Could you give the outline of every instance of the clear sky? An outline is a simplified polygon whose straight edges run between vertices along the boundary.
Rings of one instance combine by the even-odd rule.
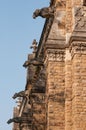
[[[49,0],[0,0],[0,130],[12,130],[12,124],[9,125],[6,123],[9,118],[12,118],[13,111],[13,107],[16,106],[16,101],[12,99],[13,94],[22,90],[24,90],[26,82],[26,72],[25,68],[22,67],[22,65],[27,59],[27,54],[32,52],[31,51],[29,48],[31,46],[33,39],[37,39],[37,41],[39,41],[43,27],[45,19],[38,17],[35,21],[32,17],[32,15],[35,9],[49,6]]]

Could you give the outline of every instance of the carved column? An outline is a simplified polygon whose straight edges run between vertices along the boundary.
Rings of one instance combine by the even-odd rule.
[[[65,83],[64,78],[64,49],[53,49],[53,45],[52,48],[52,49],[47,48],[46,51],[46,56],[45,60],[47,75],[47,83],[46,88],[47,102],[46,100],[47,104],[47,108],[46,112],[47,116],[47,130],[64,130],[64,125],[65,119],[64,112],[65,106],[64,91],[64,87]],[[58,44],[57,45],[58,47]]]

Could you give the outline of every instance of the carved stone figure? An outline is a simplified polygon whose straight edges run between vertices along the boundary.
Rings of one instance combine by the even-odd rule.
[[[26,97],[28,95],[24,92],[26,91],[21,91],[19,92],[14,94],[12,98],[14,99],[18,97]]]
[[[76,7],[75,10],[75,15],[74,13],[75,21],[75,30],[80,30],[81,32],[81,30],[85,31],[86,29],[86,10],[84,8],[80,7]]]
[[[42,61],[41,61],[37,59],[33,59],[31,60],[25,61],[25,64],[24,62],[23,67],[25,67],[25,68],[32,64],[32,65],[37,66],[44,66]]]
[[[41,9],[36,9],[34,13],[33,12],[33,17],[34,19],[39,16],[43,17],[41,18],[47,18],[55,16],[54,15],[55,7],[51,6],[53,7],[45,7]]]
[[[9,124],[13,122],[17,123],[21,123],[22,122],[22,118],[20,117],[15,117],[10,119],[6,122]]]

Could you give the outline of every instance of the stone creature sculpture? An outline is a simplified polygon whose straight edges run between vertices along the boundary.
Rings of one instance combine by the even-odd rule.
[[[13,122],[17,123],[21,123],[22,122],[22,118],[20,117],[15,117],[10,119],[6,122],[9,124]]]
[[[25,64],[24,62],[23,67],[25,67],[25,68],[32,64],[32,65],[37,66],[44,66],[42,61],[41,61],[37,59],[33,59],[31,60],[25,61]]]
[[[14,94],[12,98],[14,99],[18,97],[26,97],[28,95],[24,92],[26,91],[21,91],[19,92]]]
[[[47,18],[55,16],[54,15],[55,7],[53,6],[51,7],[45,7],[41,9],[36,9],[34,13],[33,12],[33,17],[34,19],[39,16],[43,18]]]

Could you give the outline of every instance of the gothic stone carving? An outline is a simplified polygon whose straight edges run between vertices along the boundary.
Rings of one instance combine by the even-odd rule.
[[[33,12],[33,17],[34,19],[39,16],[41,16],[43,18],[48,18],[54,16],[54,13],[55,7],[51,6],[53,7],[45,7],[41,9],[36,9],[34,13]]]
[[[72,57],[73,57],[75,53],[86,54],[86,42],[73,42],[70,47],[70,49]]]
[[[6,122],[9,124],[13,122],[18,123],[22,123],[26,122],[30,123],[32,120],[28,118],[28,119],[21,117],[15,117],[10,119]]]
[[[32,65],[37,66],[44,66],[42,61],[38,59],[33,59],[31,60],[25,61],[25,64],[24,62],[23,67],[25,67],[25,68],[32,64]]]
[[[8,120],[7,123],[9,124],[13,122],[17,123],[21,123],[22,121],[21,117],[15,117],[13,118]]]
[[[21,91],[17,93],[14,94],[12,98],[14,99],[18,97],[27,97],[28,95],[28,90],[24,91]]]
[[[47,58],[46,56],[47,60],[52,61],[64,61],[64,50],[57,50],[53,49],[51,50],[47,50],[47,55],[46,53]]]
[[[74,15],[75,19],[74,17],[75,21],[75,28],[74,26],[75,30],[79,30],[81,31],[82,30],[86,31],[86,8],[84,7],[76,7],[74,12],[75,14]]]
[[[37,45],[38,43],[37,44],[36,39],[34,39],[32,43],[32,46],[30,48],[32,49],[33,47],[33,53],[36,53],[37,51],[37,47],[38,49]]]

